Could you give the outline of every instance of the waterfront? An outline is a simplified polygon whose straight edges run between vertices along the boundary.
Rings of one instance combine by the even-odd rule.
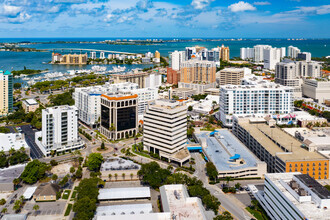
[[[330,55],[330,39],[321,39],[295,40],[295,41],[284,39],[251,39],[230,41],[226,40],[218,41],[182,42],[169,42],[146,45],[116,45],[110,44],[92,43],[92,41],[102,41],[110,38],[95,39],[91,38],[84,38],[80,39],[76,38],[63,38],[53,39],[49,38],[29,39],[0,39],[0,42],[17,42],[28,41],[32,42],[79,41],[91,41],[88,43],[48,43],[25,45],[27,47],[32,47],[38,49],[72,48],[77,48],[103,50],[120,51],[136,53],[142,53],[159,51],[162,56],[168,56],[171,51],[178,50],[183,50],[187,47],[196,45],[211,48],[223,45],[230,47],[230,56],[231,58],[239,56],[241,47],[252,47],[258,44],[266,44],[271,45],[274,47],[287,47],[291,45],[296,46],[301,49],[301,51],[311,52],[313,57],[320,57]],[[0,69],[11,70],[20,70],[24,68],[46,70],[64,72],[68,70],[79,69],[90,69],[92,65],[74,66],[53,65],[48,63],[51,59],[51,51],[47,52],[18,52],[0,51]],[[149,65],[122,65],[126,66],[127,70],[138,68],[143,68],[151,66]],[[65,51],[65,53],[69,53],[71,51]],[[61,53],[61,50],[56,51]]]

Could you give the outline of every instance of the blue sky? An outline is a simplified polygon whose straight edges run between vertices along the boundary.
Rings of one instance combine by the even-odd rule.
[[[21,37],[137,37],[188,37],[249,38],[278,38],[282,37],[307,38],[330,38],[330,0],[258,0],[254,1],[244,0],[175,0],[164,1],[142,0],[0,0],[0,38]]]

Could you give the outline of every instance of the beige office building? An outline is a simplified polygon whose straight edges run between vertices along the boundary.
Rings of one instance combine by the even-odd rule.
[[[225,61],[229,61],[230,57],[229,50],[230,52],[229,47],[225,47],[223,44],[220,49],[221,49],[220,52],[220,56],[221,60]]]
[[[22,105],[22,107],[26,113],[33,112],[35,112],[39,107],[39,103],[34,99],[25,99],[27,100],[23,100]]]
[[[182,62],[180,72],[180,82],[189,83],[195,83],[202,82],[207,83],[205,82],[211,83],[216,82],[216,63],[212,61],[191,60],[187,60],[189,61]]]
[[[244,69],[240,68],[228,68],[224,69],[219,72],[219,76],[218,81],[219,79],[219,84],[220,86],[229,84],[234,85],[240,85],[241,83],[241,79],[244,78]]]
[[[313,99],[319,103],[320,104],[324,103],[327,101],[325,100],[330,100],[330,81],[326,80],[322,81],[314,79],[305,79],[303,85],[302,84],[302,89],[303,95]]]

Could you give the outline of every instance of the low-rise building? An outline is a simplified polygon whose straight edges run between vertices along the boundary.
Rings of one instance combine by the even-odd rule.
[[[33,195],[33,199],[37,202],[52,201],[56,201],[56,193],[59,192],[60,188],[57,184],[51,183],[43,183],[38,186]]]
[[[187,99],[192,97],[192,96],[197,94],[196,90],[189,88],[171,88],[169,91],[169,98],[172,98],[176,96],[180,99]]]
[[[272,173],[289,172],[300,172],[311,176],[316,179],[329,179],[329,158],[322,155],[317,152],[311,152],[306,149],[302,143],[273,124],[266,124],[266,120],[262,117],[252,117],[234,116],[233,132],[238,138],[242,142],[261,160],[267,162],[267,170]]]
[[[14,187],[13,180],[20,177],[20,176],[23,172],[25,168],[26,164],[19,164],[17,165],[11,166],[7,168],[4,168],[0,169],[0,192],[7,192],[14,191]]]
[[[105,158],[105,160],[102,164],[100,170],[102,179],[109,179],[109,181],[126,181],[126,180],[130,181],[135,180],[139,180],[139,177],[137,173],[140,170],[141,166],[131,161],[116,157],[107,157],[109,158]]]
[[[17,151],[23,149],[23,147],[27,155],[30,155],[30,148],[27,143],[26,143],[24,134],[20,133],[10,133],[4,134],[6,133],[0,133],[0,151],[2,151],[7,154],[8,154],[11,149],[13,149]]]
[[[138,84],[139,88],[158,88],[161,84],[162,83],[161,76],[162,78],[161,74],[156,73],[140,72],[135,73],[129,72],[128,73],[120,74],[115,74],[111,75],[115,84],[119,83],[128,82],[134,83]]]
[[[206,131],[195,132],[194,135],[196,141],[200,143],[202,148],[203,153],[207,156],[207,160],[212,161],[216,168],[218,172],[218,178],[224,178],[230,176],[234,178],[254,178],[258,177],[263,178],[264,174],[267,173],[267,164],[264,162],[262,162],[251,153],[249,149],[246,148],[229,130],[223,129],[218,129],[212,132]]]
[[[112,188],[100,189],[99,191],[98,200],[100,201],[104,201],[133,200],[146,200],[151,198],[150,189],[149,187],[131,187],[127,188]]]
[[[172,219],[189,220],[193,219],[204,220],[208,220],[205,214],[205,210],[202,203],[200,198],[194,197],[189,197],[188,191],[184,185],[178,184],[174,184],[172,185],[164,185],[159,188],[161,197],[161,205],[164,212],[171,213]]]
[[[87,63],[88,56],[86,52],[85,54],[66,54],[61,57],[60,64],[73,65],[86,65]]]
[[[330,192],[318,182],[306,174],[302,174],[299,172],[293,172],[289,173],[283,173],[265,174],[265,183],[264,190],[258,190],[258,188],[253,185],[248,185],[252,193],[266,212],[269,217],[273,220],[282,219],[292,220],[301,219],[309,219],[313,220],[320,219],[329,219],[330,213],[329,207],[330,205]]]
[[[207,88],[209,89],[205,89],[204,92],[204,93],[209,95],[220,96],[220,89],[218,88]]]
[[[34,99],[27,99],[22,101],[22,106],[25,112],[27,113],[31,112],[35,112],[39,107],[39,103]]]
[[[196,94],[203,94],[205,90],[211,88],[215,88],[216,86],[216,82],[211,83],[199,82],[186,83],[184,82],[178,82],[178,88],[181,88],[192,89],[196,91]]]

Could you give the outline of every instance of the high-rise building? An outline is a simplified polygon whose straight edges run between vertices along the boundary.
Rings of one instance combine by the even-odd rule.
[[[170,52],[169,60],[169,64],[172,69],[176,71],[181,69],[180,68],[180,67],[183,61],[185,61],[185,51],[175,51],[171,53]]]
[[[300,172],[292,172],[290,173],[282,173],[266,174],[263,190],[262,190],[254,185],[248,185],[253,195],[259,202],[271,220],[282,219],[292,220],[303,219],[327,219],[330,214],[330,210],[328,208],[330,204],[330,191],[308,175]],[[300,166],[296,169],[300,171]],[[314,167],[309,169],[315,169],[315,165]],[[304,166],[304,163],[300,164]]]
[[[92,59],[96,59],[96,52],[90,52],[90,58]]]
[[[229,47],[225,47],[223,44],[220,49],[221,49],[220,52],[220,56],[221,60],[225,61],[229,61],[230,57],[229,51],[230,53]]]
[[[150,104],[144,116],[144,140],[143,138],[144,149],[150,152],[157,154],[162,158],[166,159],[170,162],[175,162],[181,165],[191,157],[186,147],[187,137],[187,106],[184,104],[177,101],[169,100],[156,100],[154,103]]]
[[[220,63],[220,48],[218,47],[219,48],[214,48],[211,50],[209,50],[205,48],[200,50],[198,53],[197,59],[209,61],[211,61],[215,62],[219,67]]]
[[[288,57],[295,58],[297,58],[298,54],[301,52],[299,48],[293,46],[289,46],[288,49]]]
[[[297,58],[297,60],[301,60],[309,62],[311,61],[311,53],[307,52],[300,52],[302,53],[298,53]]]
[[[180,69],[180,82],[189,83],[195,83],[199,82],[210,83],[216,82],[216,63],[211,61],[190,60],[183,62]]]
[[[8,71],[6,71],[0,70],[0,116],[2,116],[6,115],[11,112],[12,112],[13,108],[13,74]]]
[[[185,59],[186,61],[192,59],[192,58],[196,58],[197,52],[197,51],[196,47],[186,47],[185,52]]]
[[[293,92],[292,88],[282,86],[272,83],[268,83],[263,85],[229,85],[221,86],[220,91],[220,99],[219,103],[220,107],[220,119],[225,126],[230,127],[232,126],[233,115],[264,114],[272,114],[291,113],[293,110],[293,98],[292,96]]]
[[[105,59],[105,54],[102,50],[100,53],[100,59]]]
[[[167,83],[168,83],[172,84],[177,85],[180,79],[180,71],[178,70],[173,70],[172,68],[168,67],[167,68]]]
[[[161,59],[160,58],[160,54],[156,49],[155,54],[155,58]]]
[[[263,62],[264,60],[264,49],[271,48],[271,46],[269,45],[258,45],[254,46],[254,61],[257,62]]]
[[[244,68],[225,68],[217,73],[217,77],[218,83],[220,86],[229,84],[232,85],[240,85],[241,83],[241,79],[244,78],[244,74],[245,70]],[[219,77],[218,75],[219,73]]]
[[[136,135],[138,131],[138,94],[130,95],[123,95],[112,93],[108,94],[101,94],[101,121],[100,132],[108,138],[112,140],[116,140],[131,137]]]
[[[265,48],[263,52],[264,60],[264,68],[268,69],[273,70],[275,69],[275,65],[279,62],[281,61],[281,55],[282,49],[280,48],[271,48],[267,47],[269,48]]]
[[[240,58],[243,60],[247,60],[254,59],[254,48],[240,48]]]
[[[42,110],[42,131],[35,134],[35,140],[40,149],[46,157],[51,154],[51,151],[58,152],[69,152],[69,151],[83,148],[84,143],[81,139],[78,134],[78,109],[74,106],[63,105],[65,106],[50,107]]]

